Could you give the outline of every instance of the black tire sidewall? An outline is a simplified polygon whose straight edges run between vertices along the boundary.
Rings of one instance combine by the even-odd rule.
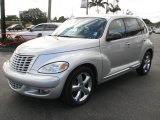
[[[150,52],[146,52],[143,58],[141,66],[137,69],[137,73],[141,75],[145,75],[148,74],[148,73],[150,70],[152,63],[151,65],[152,61],[152,56]],[[150,62],[150,67],[148,71],[146,72],[145,73],[143,67],[144,67],[146,55],[147,57],[149,54],[150,58],[151,61]]]
[[[95,77],[91,69],[87,67],[83,66],[83,67],[78,68],[73,71],[69,76],[65,85],[64,91],[63,91],[64,93],[63,98],[65,101],[63,102],[68,102],[66,103],[73,106],[77,105],[80,105],[86,103],[89,99],[90,98],[93,91],[95,87]],[[91,77],[92,81],[92,85],[90,94],[89,95],[84,101],[78,102],[75,101],[72,96],[72,85],[73,79],[74,81],[78,74],[79,75],[81,73],[83,73],[84,72],[88,73]]]

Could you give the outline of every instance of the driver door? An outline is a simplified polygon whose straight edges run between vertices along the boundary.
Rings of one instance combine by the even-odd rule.
[[[121,34],[121,38],[117,38],[110,40],[105,40],[105,41],[101,47],[101,51],[103,55],[104,55],[106,59],[103,59],[103,77],[106,78],[107,78],[107,76],[118,72],[125,69],[128,62],[128,55],[129,57],[128,48],[128,39],[124,38],[126,37],[126,32],[125,25],[123,19],[114,19],[110,24],[107,33],[107,37],[108,37],[115,34]],[[108,73],[107,69],[106,71],[107,67],[105,67],[105,63],[106,65],[109,61],[110,65],[110,69]]]

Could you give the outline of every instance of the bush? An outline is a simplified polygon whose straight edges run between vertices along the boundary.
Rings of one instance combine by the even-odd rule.
[[[17,39],[18,40],[14,39],[7,39],[9,38],[4,39],[0,38],[0,44],[1,42],[0,46],[1,45],[0,47],[16,47],[23,43],[25,41],[21,41]]]

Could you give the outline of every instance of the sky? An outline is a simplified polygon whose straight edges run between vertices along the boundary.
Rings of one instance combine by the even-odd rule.
[[[118,0],[120,1],[119,4],[122,11],[118,13],[121,14],[128,9],[135,15],[143,18],[147,18],[151,20],[152,22],[156,22],[160,21],[160,0]],[[51,17],[54,18],[55,16],[58,17],[62,16],[69,17],[73,15],[74,16],[85,15],[86,11],[85,8],[80,8],[81,4],[81,0],[52,0],[52,8]],[[19,15],[19,11],[22,11],[27,10],[30,8],[40,8],[43,12],[47,12],[48,10],[48,0],[5,0],[5,3],[6,15]],[[89,9],[89,14],[95,14],[96,12],[96,8],[93,8]],[[105,13],[105,9],[100,9],[100,13]],[[113,0],[109,0],[109,2],[113,3]],[[103,0],[106,1],[108,0]]]

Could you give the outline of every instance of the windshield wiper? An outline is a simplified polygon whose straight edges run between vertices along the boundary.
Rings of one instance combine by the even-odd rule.
[[[65,35],[58,35],[58,37],[69,37],[71,36]]]
[[[76,38],[76,36],[72,36],[64,35],[59,35],[56,37],[65,37],[72,38]]]

